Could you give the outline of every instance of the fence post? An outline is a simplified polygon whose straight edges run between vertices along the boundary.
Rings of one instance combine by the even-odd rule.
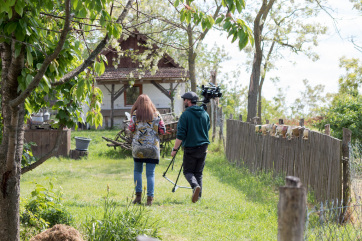
[[[225,151],[225,142],[223,129],[224,125],[224,117],[225,119],[223,112],[222,107],[219,108],[218,113],[219,116],[218,117],[219,123],[218,121],[219,129],[219,141],[222,140],[223,146]]]
[[[303,118],[301,119],[300,120],[299,124],[302,128],[304,125],[304,119]]]
[[[283,125],[284,123],[283,119],[279,119],[279,125]]]
[[[266,120],[266,124],[269,124],[269,120]]]
[[[233,114],[230,114],[230,118],[232,121],[233,117]]]
[[[343,209],[341,214],[340,221],[342,223],[346,221],[345,219],[346,215],[345,214],[347,210],[346,206],[348,206],[351,193],[351,180],[349,166],[350,164],[349,159],[350,161],[349,150],[349,144],[351,140],[351,135],[352,133],[350,129],[344,128],[343,127],[342,151],[342,166],[343,174],[342,172],[343,178],[342,176],[343,182],[343,192],[342,196],[343,202]]]
[[[325,134],[329,136],[330,136],[330,124],[326,124],[325,127]]]
[[[239,121],[242,121],[242,115],[239,115]]]
[[[279,187],[278,219],[278,234],[277,241],[302,241],[304,237],[304,230],[306,206],[306,189],[302,185],[299,178],[291,176],[286,176],[286,185],[283,187]]]

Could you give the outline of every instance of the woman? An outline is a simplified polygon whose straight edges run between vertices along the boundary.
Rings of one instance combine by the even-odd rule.
[[[133,203],[141,204],[142,190],[142,181],[143,163],[146,163],[147,191],[147,205],[151,206],[153,201],[154,193],[154,173],[156,164],[159,164],[160,151],[159,136],[165,133],[165,126],[161,116],[148,96],[143,94],[138,97],[131,110],[132,116],[128,129],[133,132],[132,151],[132,155],[134,159],[134,181],[136,185],[135,189],[136,193],[136,197]]]

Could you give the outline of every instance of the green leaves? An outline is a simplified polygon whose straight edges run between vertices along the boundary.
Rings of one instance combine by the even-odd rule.
[[[45,93],[49,93],[49,91],[51,87],[50,81],[49,80],[46,75],[44,75],[40,83],[40,87],[43,89]]]
[[[95,71],[98,75],[99,76],[103,74],[105,70],[105,66],[103,61],[99,62],[97,60],[94,64],[94,69]]]
[[[243,8],[246,6],[244,5],[243,7],[242,4],[241,5],[240,1],[235,1],[235,4],[237,9],[239,13],[241,13]]]
[[[233,13],[234,13],[236,9],[240,14],[245,7],[245,2],[242,0],[223,0],[222,3],[223,6],[228,8],[229,11]]]
[[[220,17],[216,19],[215,23],[218,24],[220,24],[224,19],[224,15],[220,16]]]
[[[11,34],[14,32],[17,26],[17,23],[15,22],[10,22],[5,25],[5,29],[4,29],[6,33],[10,35]]]
[[[224,26],[223,24],[223,29],[229,31],[229,30],[232,26],[232,23],[229,21],[225,21]]]
[[[76,89],[76,95],[79,100],[83,95],[85,91],[87,91],[86,87],[85,89],[85,84],[83,79],[79,81],[78,86]]]
[[[180,1],[178,0],[177,0],[174,2],[174,6],[177,7],[179,5]]]
[[[78,14],[79,17],[82,18],[86,18],[87,16],[87,10],[85,8],[81,8],[81,9]]]
[[[23,7],[19,4],[18,3],[15,7],[15,11],[21,16],[23,15]]]
[[[27,51],[27,64],[30,66],[34,65],[33,64],[33,57],[31,53],[31,51]]]
[[[91,90],[91,96],[92,96],[88,105],[89,106],[89,110],[87,113],[86,121],[97,128],[100,124],[101,126],[103,122],[103,117],[101,113],[100,114],[102,100],[103,98],[103,94],[101,90],[99,88],[93,87]]]
[[[67,39],[57,58],[52,61],[41,78],[37,87],[25,101],[26,110],[31,113],[45,107],[48,99],[60,100],[53,108],[59,111],[58,119],[60,125],[71,127],[77,122],[78,116],[82,111],[81,107],[83,102],[88,101],[94,114],[91,118],[95,118],[94,123],[98,125],[102,124],[102,117],[99,113],[102,99],[100,93],[92,88],[94,82],[93,73],[100,75],[104,73],[107,59],[103,56],[94,64],[94,72],[82,73],[65,84],[56,87],[51,85],[65,75],[81,64],[85,44],[80,44],[81,39],[77,34],[96,29],[101,29],[97,34],[97,38],[106,31],[110,37],[119,39],[122,33],[122,26],[116,22],[116,18],[109,14],[111,0],[71,0],[71,12],[73,16],[72,31],[67,35]],[[5,0],[0,3],[0,30],[1,34],[0,41],[11,44],[11,38],[16,38],[14,53],[15,57],[23,56],[25,67],[17,79],[19,92],[24,91],[33,80],[34,76],[38,73],[46,57],[53,53],[58,43],[60,34],[63,29],[65,12],[64,7],[64,1],[44,0]],[[187,19],[192,19],[190,15]]]
[[[218,24],[222,24],[223,29],[228,33],[228,37],[232,36],[232,42],[239,40],[238,46],[240,50],[244,48],[249,42],[252,46],[254,43],[253,35],[251,30],[246,24],[244,20],[238,19],[234,20],[230,15],[225,16],[223,15],[217,17],[216,20],[210,15],[205,14],[201,11],[197,9],[194,5],[189,5],[194,2],[189,0],[188,5],[184,4],[184,8],[180,9],[180,21],[189,24],[192,20],[196,24],[201,24],[202,30],[211,29],[215,23]],[[222,0],[222,5],[227,8],[227,11],[233,13],[237,10],[240,14],[245,7],[245,2],[242,0]],[[181,0],[176,0],[174,4],[175,7],[181,6],[180,3],[184,1]]]
[[[352,132],[352,143],[358,142],[362,143],[362,132],[360,131],[362,127],[362,95],[354,96],[344,93],[340,93],[335,96],[333,101],[329,107],[325,108],[325,114],[320,122],[313,124],[321,130],[324,130],[326,124],[330,124],[331,132],[332,136],[337,138],[342,139],[343,135],[343,128],[349,128]]]
[[[193,21],[195,24],[199,24],[201,21],[201,26],[203,30],[203,32],[206,28],[210,30],[215,23],[215,22],[214,18],[212,16],[204,14],[204,13],[198,10],[190,9],[182,9],[180,12],[180,20],[181,22],[185,22],[188,24]]]
[[[225,30],[228,32],[228,37],[233,36],[232,41],[233,42],[235,42],[238,38],[239,40],[239,44],[238,42],[239,48],[240,50],[244,48],[250,42],[251,45],[255,44],[254,43],[253,35],[251,30],[246,24],[243,20],[239,19],[238,18],[236,22],[232,22],[230,18],[226,18],[223,28]]]

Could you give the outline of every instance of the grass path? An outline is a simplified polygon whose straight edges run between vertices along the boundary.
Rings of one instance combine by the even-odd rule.
[[[218,151],[219,147],[215,144],[210,146],[204,173],[204,181],[203,198],[194,205],[191,201],[191,189],[178,189],[175,193],[171,192],[173,185],[161,176],[170,162],[170,158],[161,159],[156,169],[155,199],[153,207],[147,207],[151,222],[157,221],[163,241],[165,240],[277,240],[277,206],[278,198],[277,185],[282,184],[280,178],[273,178],[270,174],[251,175],[248,171],[234,167],[226,161],[224,155]],[[74,135],[92,138],[89,149],[89,158],[80,160],[73,160],[65,158],[52,158],[36,169],[22,176],[21,183],[21,198],[28,198],[34,187],[34,181],[46,186],[50,178],[54,178],[53,183],[55,187],[62,190],[65,205],[75,217],[79,229],[81,224],[88,216],[100,216],[103,212],[102,202],[109,184],[111,198],[117,201],[120,208],[124,207],[133,197],[133,159],[128,155],[112,148],[107,147],[101,136],[113,137],[118,131],[72,131],[72,148],[74,148]],[[166,173],[170,179],[175,180],[182,162],[182,152],[177,156],[174,170]],[[178,185],[188,186],[187,182],[182,175]],[[145,175],[143,185],[146,185]]]

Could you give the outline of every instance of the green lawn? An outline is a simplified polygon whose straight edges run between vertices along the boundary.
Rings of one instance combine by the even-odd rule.
[[[156,168],[156,178],[154,206],[146,208],[151,221],[157,221],[162,239],[169,240],[277,240],[277,209],[278,197],[277,186],[283,184],[282,178],[274,178],[268,174],[252,175],[247,171],[229,164],[217,144],[212,144],[209,149],[204,174],[204,181],[203,198],[195,204],[191,202],[191,189],[179,189],[173,194],[172,189],[173,185],[161,176],[170,162],[170,156],[160,160],[160,164]],[[117,201],[119,208],[124,208],[133,197],[133,160],[129,153],[114,149],[106,146],[106,142],[100,137],[105,136],[113,138],[117,131],[72,131],[72,150],[75,146],[74,136],[88,137],[92,139],[89,148],[89,155],[87,159],[75,160],[64,158],[52,158],[36,169],[23,175],[21,181],[21,198],[28,198],[35,186],[34,182],[47,186],[50,178],[54,178],[53,182],[56,189],[61,189],[63,193],[64,204],[76,219],[76,228],[80,229],[81,224],[90,216],[100,217],[103,212],[103,201],[109,184],[111,198]],[[174,171],[170,170],[167,175],[170,179],[175,180],[182,162],[182,151],[177,156]],[[178,185],[188,186],[186,181],[182,175]],[[144,185],[146,185],[146,180],[144,175]]]

